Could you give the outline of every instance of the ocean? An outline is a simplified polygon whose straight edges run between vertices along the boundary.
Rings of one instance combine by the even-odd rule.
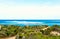
[[[9,24],[14,25],[23,25],[21,26],[28,25],[50,25],[48,26],[56,25],[60,25],[60,20],[0,20],[0,24],[7,25],[11,25]]]

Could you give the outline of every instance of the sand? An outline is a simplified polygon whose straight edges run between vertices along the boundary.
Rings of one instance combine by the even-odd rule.
[[[3,38],[0,38],[1,39],[16,39],[16,36],[12,36],[14,37]]]

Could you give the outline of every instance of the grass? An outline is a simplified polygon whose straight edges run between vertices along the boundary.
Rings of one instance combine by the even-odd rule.
[[[54,30],[56,28],[60,28],[60,26],[54,25],[56,26],[52,26],[48,29],[43,31],[42,29],[47,27],[49,26],[30,26],[32,27],[28,26],[29,27],[25,26],[23,27],[19,26],[9,25],[2,25],[0,32],[0,37],[11,37],[17,35],[19,35],[17,36],[21,39],[22,39],[24,35],[25,37],[25,39],[60,39],[60,36],[56,36],[50,35],[50,32]]]

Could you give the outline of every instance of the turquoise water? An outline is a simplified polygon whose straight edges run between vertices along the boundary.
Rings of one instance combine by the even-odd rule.
[[[6,25],[10,24],[15,25],[23,25],[21,26],[26,25],[50,25],[48,26],[52,25],[56,25],[54,24],[60,25],[60,20],[0,20],[0,24],[6,24]]]

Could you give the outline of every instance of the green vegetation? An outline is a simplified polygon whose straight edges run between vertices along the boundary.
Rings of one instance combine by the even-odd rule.
[[[24,38],[25,39],[60,39],[60,26],[59,25],[47,26],[49,25],[44,25],[32,26],[23,26],[25,27],[20,26],[10,25],[1,25],[0,34],[0,38],[1,38],[9,37],[16,36],[16,39],[19,38],[20,39]],[[53,32],[52,34],[50,33]],[[57,32],[57,33],[56,34],[56,32]],[[54,33],[55,33],[55,34],[54,35]]]

